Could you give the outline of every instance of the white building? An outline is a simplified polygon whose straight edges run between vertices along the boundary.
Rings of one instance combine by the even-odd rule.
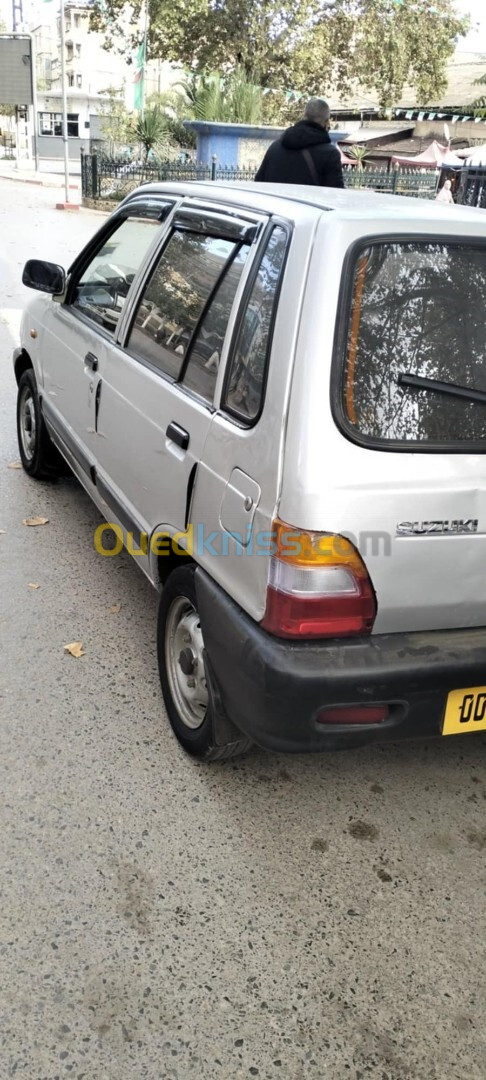
[[[115,90],[128,109],[133,109],[133,82],[136,66],[127,64],[126,59],[115,52],[110,52],[103,48],[104,36],[89,29],[89,4],[66,2],[65,7],[65,49],[70,157],[78,157],[80,148],[88,149],[91,140],[99,141],[103,136],[99,112],[108,101],[107,91]],[[54,14],[52,20],[30,28],[34,40],[38,89],[37,132],[40,157],[62,157],[62,127],[60,17]],[[170,64],[159,61],[150,61],[146,68],[145,91],[146,96],[166,89],[180,75]]]

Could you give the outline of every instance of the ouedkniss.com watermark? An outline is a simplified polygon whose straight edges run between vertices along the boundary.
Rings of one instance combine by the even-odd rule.
[[[292,529],[285,531],[267,530],[255,531],[250,527],[243,533],[215,530],[208,532],[203,524],[190,524],[186,530],[171,535],[166,531],[156,531],[151,535],[145,532],[135,535],[133,531],[124,531],[117,523],[105,522],[96,529],[94,536],[94,545],[97,552],[106,557],[117,556],[124,547],[135,557],[147,556],[149,552],[156,556],[178,555],[182,557],[189,555],[194,557],[239,555],[268,557],[277,554],[291,560],[302,558],[312,561],[318,556],[322,558],[344,557],[350,553],[350,543],[364,556],[391,556],[392,542],[390,534],[385,531],[364,531],[358,535],[315,534],[312,544],[303,541],[301,531]]]

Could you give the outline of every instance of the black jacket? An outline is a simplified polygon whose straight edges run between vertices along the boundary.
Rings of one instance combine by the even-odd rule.
[[[255,177],[256,181],[297,184],[315,185],[344,188],[340,151],[332,143],[328,133],[322,126],[310,121],[302,120],[284,132],[268,149]],[[314,170],[304,155],[303,150],[307,150],[311,154]]]

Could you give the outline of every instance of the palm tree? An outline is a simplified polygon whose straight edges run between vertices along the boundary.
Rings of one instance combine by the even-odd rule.
[[[169,142],[169,135],[167,118],[165,114],[159,106],[157,105],[145,110],[144,115],[138,117],[134,125],[134,136],[144,149],[145,157],[145,161],[147,161],[150,153],[158,149],[165,143]]]
[[[368,155],[369,151],[365,146],[361,145],[356,145],[346,149],[346,153],[351,157],[355,159],[357,163],[357,170],[362,172],[363,168],[363,162]]]
[[[192,118],[208,122],[261,123],[263,108],[263,92],[261,86],[249,79],[244,69],[238,65],[230,75],[224,77],[218,72],[195,74],[176,84],[184,94]]]

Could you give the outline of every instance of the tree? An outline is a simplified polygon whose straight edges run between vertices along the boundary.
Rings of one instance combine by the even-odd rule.
[[[445,66],[459,36],[467,32],[468,20],[457,16],[452,0],[272,0],[148,0],[149,12],[148,56],[180,62],[199,72],[218,69],[225,75],[241,67],[249,78],[266,88],[325,94],[332,87],[344,93],[358,80],[364,88],[375,90],[384,109],[397,101],[406,85],[411,84],[423,105],[439,97],[446,85]],[[132,53],[140,39],[140,22],[144,0],[97,0],[93,6],[92,26],[105,32],[107,49],[115,47],[117,43]]]
[[[133,127],[130,115],[119,95],[119,91],[112,86],[105,91],[108,101],[102,104],[99,109],[99,114],[101,118],[101,127],[102,133],[109,145],[108,155],[113,157],[119,149],[133,141]]]
[[[168,135],[172,138],[174,145],[180,148],[195,149],[197,140],[195,132],[185,126],[183,121],[193,117],[185,92],[184,94],[176,83],[173,89],[165,92],[151,94],[147,99],[147,108],[157,107],[165,114]]]
[[[258,124],[262,123],[263,107],[263,89],[252,79],[248,77],[243,67],[239,64],[230,75],[226,76],[217,71],[209,75],[194,73],[178,84],[184,95],[186,102],[186,117],[190,114],[195,120]]]
[[[156,105],[145,110],[143,117],[139,115],[132,127],[133,134],[137,142],[139,142],[143,148],[145,155],[145,161],[147,161],[150,153],[155,152],[163,148],[164,144],[170,143],[170,138],[168,130],[167,119],[160,107]]]
[[[369,154],[369,149],[362,145],[355,145],[346,149],[347,155],[356,161],[356,168],[359,172],[363,170],[363,162]]]
[[[486,93],[481,93],[479,97],[469,105],[467,107],[467,111],[472,111],[476,116],[483,117],[486,115]],[[486,87],[486,74],[475,80],[473,85],[482,87]]]

